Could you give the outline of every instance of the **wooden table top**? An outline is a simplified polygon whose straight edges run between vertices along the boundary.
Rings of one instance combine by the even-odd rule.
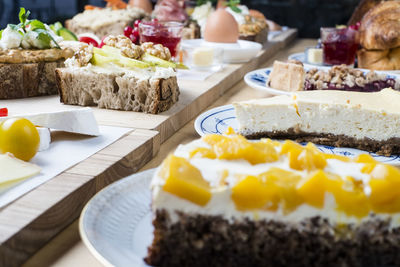
[[[36,266],[102,266],[100,262],[93,256],[80,239],[78,227],[78,220],[68,227],[40,250],[24,264],[25,267]],[[148,163],[140,171],[157,167],[167,155],[171,152],[180,144],[187,143],[199,137],[194,128],[194,120],[192,120],[162,144],[159,153]],[[223,95],[215,101],[216,102],[205,110],[207,110],[211,108],[232,103],[232,102],[256,98],[269,97],[268,93],[253,89],[248,86],[241,80]],[[298,39],[289,46],[272,57],[259,67],[270,67],[274,60],[286,60],[289,55],[295,53],[304,51],[305,47],[315,45],[317,40],[309,39]]]

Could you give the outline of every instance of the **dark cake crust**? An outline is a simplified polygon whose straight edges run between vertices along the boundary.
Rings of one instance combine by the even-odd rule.
[[[153,244],[148,248],[148,255],[144,260],[149,264],[155,266],[218,266],[255,266],[275,266],[322,266],[326,267],[333,266],[400,266],[400,228],[391,229],[389,221],[384,221],[372,216],[369,221],[356,226],[352,225],[344,225],[332,226],[328,221],[318,217],[314,217],[295,224],[263,220],[255,221],[247,220],[230,223],[220,216],[189,215],[180,213],[178,222],[172,224],[166,210],[158,210],[153,223],[155,227]]]
[[[395,154],[400,154],[400,138],[391,138],[384,141],[379,141],[368,138],[358,139],[343,135],[338,135],[322,133],[309,133],[294,128],[290,128],[286,131],[269,131],[253,133],[246,131],[241,132],[246,138],[251,139],[269,138],[280,139],[290,139],[299,142],[311,142],[322,145],[326,145],[338,147],[350,147],[376,153],[382,155],[389,156]]]

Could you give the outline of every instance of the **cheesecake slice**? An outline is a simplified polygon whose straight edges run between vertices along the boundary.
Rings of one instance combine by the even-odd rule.
[[[352,159],[347,157],[322,153],[317,147],[310,143],[304,147],[292,141],[279,142],[266,139],[252,142],[239,135],[207,135],[188,144],[179,146],[175,152],[168,156],[156,171],[151,184],[154,238],[145,261],[152,266],[228,266],[233,267],[240,266],[400,266],[400,190],[400,170],[392,166],[377,162],[369,155],[364,154]]]
[[[400,92],[390,89],[385,89],[379,92],[372,93],[350,92],[335,90],[321,91],[321,90],[297,92],[292,94],[234,103],[236,115],[240,126],[239,131],[248,138],[256,138],[267,137],[279,139],[293,139],[300,142],[309,141],[325,145],[356,148],[385,155],[400,154],[400,109],[398,103],[400,103]]]

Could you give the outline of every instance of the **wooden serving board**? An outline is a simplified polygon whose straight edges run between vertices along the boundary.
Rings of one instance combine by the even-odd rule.
[[[246,73],[255,69],[266,61],[272,56],[289,44],[297,35],[297,29],[289,29],[265,44],[263,49],[258,56],[246,63],[242,64],[228,64],[220,71],[213,74],[204,81],[199,81],[179,80],[180,94],[178,102],[167,111],[160,114],[155,115],[136,112],[116,111],[94,108],[94,113],[97,120],[101,125],[106,125],[137,128],[160,131],[161,144],[188,122],[199,114],[235,84],[242,79]],[[14,100],[0,101],[0,104],[8,107],[11,113],[14,108],[20,110],[24,108],[29,107],[30,112],[38,112],[57,111],[65,108],[65,105],[60,104],[58,96],[52,96],[50,97],[41,97],[19,100]],[[78,108],[73,106],[69,106],[69,108]]]
[[[76,219],[87,202],[97,192],[109,184],[138,170],[155,156],[160,146],[160,140],[158,132],[138,129],[132,129],[132,131],[112,144],[33,190],[0,210],[0,266],[19,266],[57,234]]]

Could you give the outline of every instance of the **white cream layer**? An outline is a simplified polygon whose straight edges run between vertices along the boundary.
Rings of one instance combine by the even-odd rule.
[[[325,197],[325,203],[323,209],[318,209],[312,206],[305,204],[300,206],[295,210],[285,215],[282,208],[275,212],[265,211],[261,210],[244,212],[237,210],[231,198],[231,188],[238,182],[234,175],[241,174],[257,175],[264,172],[273,167],[278,167],[284,169],[289,170],[287,162],[280,162],[252,165],[246,161],[242,160],[238,161],[233,161],[198,158],[192,158],[189,162],[201,171],[203,178],[209,181],[212,188],[212,198],[204,208],[191,202],[162,190],[162,187],[165,182],[158,174],[158,169],[152,181],[153,197],[152,207],[154,211],[164,209],[171,215],[173,222],[177,221],[178,217],[176,211],[193,214],[220,216],[230,221],[242,220],[248,218],[252,220],[258,220],[262,219],[284,221],[284,222],[295,223],[311,217],[320,216],[327,219],[332,223],[352,223],[356,224],[369,219],[368,216],[361,220],[358,217],[348,216],[342,212],[338,211],[333,195],[327,193]],[[333,172],[342,176],[351,176],[358,180],[362,181],[364,185],[369,185],[369,177],[360,171],[362,165],[357,163],[344,163],[338,160],[328,158],[325,172]],[[199,139],[186,145],[179,146],[175,152],[176,156],[183,157],[188,159],[188,153],[196,147],[207,147],[208,145]],[[392,227],[400,225],[400,214],[378,214],[377,217],[384,219],[391,218]],[[224,170],[229,170],[229,175],[227,179],[228,187],[218,187],[222,174]],[[290,169],[303,176],[307,173]],[[365,192],[368,196],[370,189],[366,186]]]
[[[385,89],[379,92],[373,93],[349,92],[345,91],[325,90],[308,91],[298,92],[291,95],[285,95],[236,103],[234,105],[241,132],[247,134],[261,132],[282,131],[284,132],[291,128],[310,133],[323,133],[348,136],[358,139],[368,138],[379,141],[385,140],[395,137],[400,137],[400,92],[389,89]]]
[[[83,70],[101,74],[114,74],[123,76],[128,77],[136,78],[140,80],[163,79],[167,79],[171,77],[176,77],[176,71],[172,68],[165,68],[159,67],[142,69],[138,68],[134,69],[123,68],[118,66],[109,66],[105,67],[95,66],[89,63],[86,67],[75,67],[71,65],[67,66],[70,68],[75,68],[78,70]]]

